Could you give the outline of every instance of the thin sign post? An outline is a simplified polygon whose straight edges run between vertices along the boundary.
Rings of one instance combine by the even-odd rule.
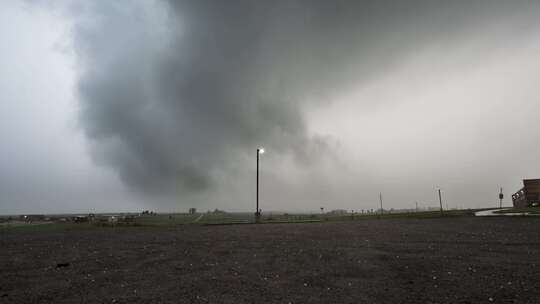
[[[438,189],[438,193],[440,205],[440,211],[442,217],[443,214],[443,209],[442,202],[441,189]]]
[[[504,198],[503,189],[501,186],[499,195],[500,205],[500,209],[502,209],[502,201]]]

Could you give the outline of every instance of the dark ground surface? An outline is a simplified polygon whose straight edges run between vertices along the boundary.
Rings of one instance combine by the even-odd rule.
[[[57,231],[48,228],[41,231],[2,230],[0,253],[0,303],[339,303],[540,303],[540,218],[463,218],[370,220],[341,223],[284,224],[205,226],[98,228]],[[64,267],[58,267],[58,263],[70,263]]]

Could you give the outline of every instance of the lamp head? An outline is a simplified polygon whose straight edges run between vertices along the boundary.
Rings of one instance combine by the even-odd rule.
[[[264,154],[265,151],[264,148],[261,147],[257,149],[258,153],[260,154]]]

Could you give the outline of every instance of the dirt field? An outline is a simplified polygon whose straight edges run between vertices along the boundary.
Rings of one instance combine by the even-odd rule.
[[[534,218],[465,218],[370,220],[342,223],[284,224],[209,226],[188,225],[175,227],[98,228],[58,231],[47,229],[40,231],[2,230],[0,255],[0,303],[540,303],[540,219]]]

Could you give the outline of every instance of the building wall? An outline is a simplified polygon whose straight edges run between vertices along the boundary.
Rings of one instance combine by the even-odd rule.
[[[540,200],[540,179],[535,179],[533,180],[524,180],[524,186],[527,198],[529,201],[529,203],[539,202]]]

